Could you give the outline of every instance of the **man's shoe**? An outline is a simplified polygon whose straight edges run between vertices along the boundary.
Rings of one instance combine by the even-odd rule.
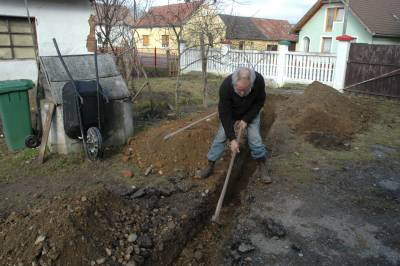
[[[266,164],[266,159],[264,158],[257,160],[257,168],[255,172],[255,173],[260,179],[263,183],[268,184],[272,183],[272,179],[268,174],[268,172]]]
[[[215,162],[213,161],[209,161],[207,166],[201,170],[198,171],[197,175],[198,177],[203,179],[207,178],[213,173]]]

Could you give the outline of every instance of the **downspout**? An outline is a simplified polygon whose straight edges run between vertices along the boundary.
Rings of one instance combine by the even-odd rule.
[[[349,10],[350,0],[343,0],[343,1],[345,5],[345,12],[343,24],[343,28],[342,35],[346,35],[347,28],[347,24],[348,20]]]

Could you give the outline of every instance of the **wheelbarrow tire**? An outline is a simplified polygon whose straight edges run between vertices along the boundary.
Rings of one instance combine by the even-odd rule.
[[[40,141],[38,137],[35,135],[30,135],[25,138],[25,146],[29,148],[35,148],[39,146],[40,145]]]
[[[90,127],[87,131],[86,141],[87,153],[88,158],[92,161],[98,160],[99,159],[103,157],[103,143],[102,136],[99,129],[96,127]]]

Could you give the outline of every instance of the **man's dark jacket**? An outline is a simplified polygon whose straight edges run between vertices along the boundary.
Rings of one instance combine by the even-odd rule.
[[[219,106],[218,104],[219,116],[221,121],[226,135],[229,140],[235,139],[234,124],[236,120],[243,120],[248,124],[252,122],[252,121],[260,111],[264,104],[266,98],[264,77],[256,71],[256,78],[250,93],[244,97],[240,97],[234,90],[232,82],[232,75],[228,75],[222,83],[219,90]]]

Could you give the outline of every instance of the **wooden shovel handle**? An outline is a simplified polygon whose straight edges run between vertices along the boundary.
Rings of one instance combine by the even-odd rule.
[[[222,206],[223,202],[226,192],[230,177],[234,163],[237,153],[236,151],[232,153],[232,155],[229,166],[228,170],[223,187],[221,194],[219,198],[215,212],[213,216],[212,217],[212,222],[218,222],[219,216]],[[237,142],[240,143],[241,138],[243,129],[241,128],[240,127],[239,132],[237,138]]]

